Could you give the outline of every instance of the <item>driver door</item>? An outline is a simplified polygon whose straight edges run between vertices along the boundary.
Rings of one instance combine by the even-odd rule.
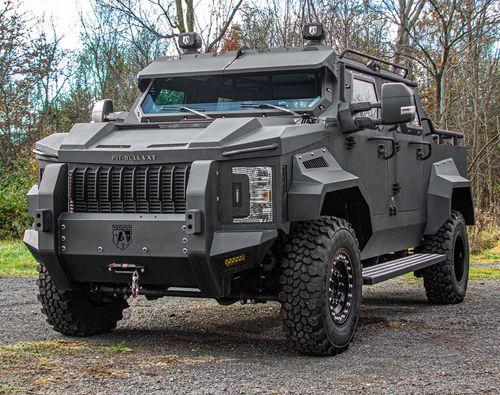
[[[386,213],[388,209],[388,174],[390,161],[382,158],[382,151],[386,151],[390,150],[386,141],[376,139],[385,135],[378,130],[366,129],[347,137],[347,141],[352,141],[346,144],[347,149],[349,149],[349,171],[353,174],[359,177],[363,189],[365,194],[369,199],[370,209],[372,215],[378,215]],[[346,73],[346,100],[353,102],[378,102],[379,96],[374,78],[369,75],[355,71],[348,70]],[[377,117],[377,108],[365,113],[356,114],[358,116],[364,116]]]

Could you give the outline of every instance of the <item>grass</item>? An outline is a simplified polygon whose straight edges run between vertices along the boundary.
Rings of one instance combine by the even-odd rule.
[[[68,355],[87,348],[87,346],[80,342],[74,342],[62,340],[49,340],[51,341],[30,342],[20,343],[13,345],[0,346],[0,361],[4,363],[26,357],[47,357],[55,354],[62,355]]]
[[[491,263],[500,262],[500,242],[497,242],[495,246],[493,246],[493,248],[483,251],[477,254],[472,254],[471,257],[471,262],[474,263]]]
[[[102,353],[119,353],[132,352],[133,350],[129,347],[127,347],[125,343],[122,341],[114,345],[108,346],[102,346],[97,349]]]
[[[22,241],[18,240],[0,240],[0,277],[13,276],[33,276],[37,275],[36,266],[37,266],[36,262]]]
[[[36,268],[37,264],[23,243],[18,240],[0,240],[0,277],[15,276],[37,276]],[[471,266],[469,278],[472,280],[485,280],[487,279],[500,280],[500,267],[496,266],[477,266],[474,264],[485,263],[491,263],[500,262],[500,241],[497,240],[490,248],[477,254],[471,255]],[[111,347],[118,347],[117,350],[121,349],[117,345]],[[114,351],[118,353],[123,351]]]

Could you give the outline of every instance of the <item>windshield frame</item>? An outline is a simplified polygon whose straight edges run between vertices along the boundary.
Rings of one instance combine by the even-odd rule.
[[[277,69],[272,72],[282,72],[315,70],[319,69],[321,73],[321,83],[319,100],[310,108],[304,109],[292,109],[300,114],[308,114],[313,116],[317,116],[330,106],[333,100],[333,88],[334,76],[329,67],[322,66],[317,68]],[[203,119],[195,114],[181,111],[174,111],[162,113],[143,113],[142,106],[148,95],[150,90],[156,79],[152,78],[141,93],[135,105],[135,114],[141,123],[146,122],[154,122]],[[252,117],[257,116],[262,117],[271,116],[292,117],[294,116],[274,108],[249,108],[227,111],[207,111],[202,113],[213,118],[223,118]],[[206,76],[223,75],[220,73],[207,73]],[[225,75],[236,74],[242,74],[239,72],[226,72]],[[259,74],[261,70],[255,70],[254,74]],[[167,78],[169,77],[162,76],[157,79]]]

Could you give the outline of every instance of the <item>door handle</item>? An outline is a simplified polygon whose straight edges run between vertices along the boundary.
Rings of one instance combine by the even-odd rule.
[[[420,160],[426,160],[431,157],[432,153],[432,143],[425,141],[411,141],[410,140],[409,145],[424,145],[428,147],[428,152],[426,156],[418,156],[418,154],[417,153],[417,158]]]
[[[368,141],[378,141],[376,140],[385,141],[390,141],[391,143],[392,150],[390,154],[381,153],[380,149],[380,145],[379,148],[379,154],[381,154],[381,158],[382,158],[386,160],[391,158],[395,155],[397,147],[397,143],[396,139],[392,137],[383,136],[379,136],[377,137],[370,137],[369,136]]]

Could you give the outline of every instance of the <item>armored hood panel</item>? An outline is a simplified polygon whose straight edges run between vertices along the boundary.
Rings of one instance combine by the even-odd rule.
[[[139,73],[138,79],[149,79],[163,77],[183,76],[197,74],[217,74],[242,72],[265,71],[275,69],[288,70],[314,68],[325,65],[329,58],[335,55],[330,48],[322,47],[310,47],[287,49],[281,49],[265,52],[250,50],[245,51],[243,55],[236,58],[236,51],[228,52],[222,55],[202,54],[190,54],[177,57],[166,57],[156,60]]]

